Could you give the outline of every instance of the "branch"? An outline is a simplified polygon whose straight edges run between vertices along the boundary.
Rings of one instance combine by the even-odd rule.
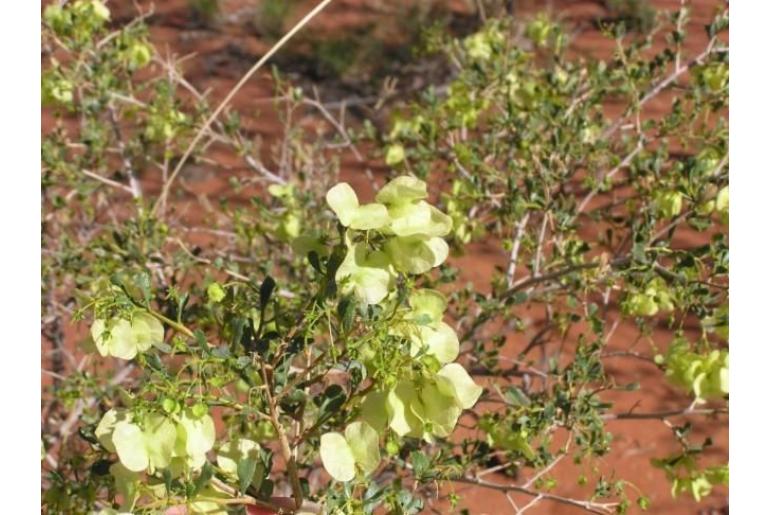
[[[133,195],[133,192],[131,188],[123,184],[113,180],[109,179],[91,171],[85,169],[81,170],[83,174],[104,184],[121,190],[129,193]]]
[[[601,418],[604,420],[633,420],[656,419],[664,419],[675,416],[705,415],[728,414],[727,408],[695,408],[690,406],[686,408],[658,412],[638,413],[629,412],[621,413],[613,413],[603,414]]]
[[[714,46],[717,40],[713,39],[709,41],[705,50],[686,64],[686,65],[678,67],[667,77],[663,79],[651,88],[640,100],[637,107],[639,109],[645,104],[663,91],[667,87],[675,81],[683,74],[692,68],[701,64],[714,50]],[[629,116],[630,110],[620,117],[602,134],[602,138],[606,138],[615,132]]]
[[[632,151],[616,166],[602,177],[599,182],[612,178],[616,174],[622,169],[628,166],[636,155],[642,150],[643,146],[641,139]],[[579,206],[576,214],[580,214],[587,206],[590,201],[599,191],[599,186],[597,185],[588,193]]]
[[[188,328],[184,325],[168,318],[161,314],[151,309],[145,308],[149,313],[160,321],[168,325],[178,332],[180,332],[191,338],[195,338],[195,334]]]
[[[75,408],[64,422],[60,425],[59,434],[62,440],[66,440],[71,433],[74,425],[78,423],[83,412],[96,404],[97,398],[94,396],[87,399],[79,399]],[[128,379],[134,368],[134,364],[128,364],[115,374],[108,384],[110,387],[119,385]]]
[[[516,226],[516,230],[510,256],[506,277],[508,286],[512,287],[517,264],[519,250],[524,233],[530,215],[528,211],[519,221]]]
[[[568,266],[550,273],[539,275],[533,275],[518,282],[499,296],[499,300],[504,300],[519,292],[539,283],[558,279],[564,276],[577,271],[593,269],[603,265],[599,260],[591,263],[584,263]],[[461,341],[466,341],[471,338],[476,331],[484,324],[491,319],[494,315],[491,311],[484,311],[475,319],[472,325],[462,337]],[[608,263],[608,266],[613,267],[623,266],[631,262],[630,257],[622,257],[614,260]]]
[[[259,59],[256,64],[252,66],[227,95],[198,131],[174,169],[168,180],[164,185],[160,195],[153,208],[153,214],[156,214],[158,210],[164,206],[172,184],[191,155],[194,149],[212,124],[238,92],[259,69],[302,28],[332,1],[330,0],[323,0],[305,16]]]
[[[551,501],[562,504],[581,508],[588,512],[602,515],[614,513],[618,503],[598,503],[591,501],[573,499],[553,494],[538,491],[521,486],[500,484],[479,479],[463,477],[451,480],[454,482],[468,484],[472,485],[504,492],[515,492],[524,494],[533,497]]]
[[[256,160],[253,156],[247,154],[243,157],[248,166],[257,172],[261,174],[269,181],[278,184],[284,185],[288,182],[285,179],[279,176],[272,172],[268,169],[260,162]]]
[[[141,185],[137,178],[133,164],[123,139],[122,133],[114,106],[111,103],[108,107],[110,115],[110,120],[116,140],[126,174],[129,180],[130,190],[134,199],[138,199],[142,197],[142,192]]]
[[[293,499],[285,497],[271,497],[269,502],[260,500],[252,496],[246,495],[238,495],[238,491],[234,488],[228,485],[219,479],[215,477],[210,480],[212,484],[216,489],[234,497],[225,504],[244,504],[260,506],[273,510],[276,513],[283,513],[287,510],[294,512],[295,508]],[[301,512],[318,513],[322,513],[322,505],[311,501],[304,501],[302,505],[297,511]],[[221,502],[224,500],[215,498],[211,502]]]
[[[286,464],[287,470],[292,486],[292,492],[295,502],[296,509],[300,510],[303,504],[303,493],[297,470],[296,464],[287,435],[279,419],[277,404],[272,392],[272,386],[268,379],[264,363],[261,363],[261,373],[265,387],[271,422],[278,436],[282,455]]]
[[[355,145],[351,140],[349,135],[341,123],[336,120],[328,111],[322,102],[320,102],[317,91],[314,91],[315,99],[303,98],[303,103],[311,106],[317,109],[321,114],[332,126],[339,134],[343,139],[344,144],[350,148],[355,157],[360,162],[365,161]]]

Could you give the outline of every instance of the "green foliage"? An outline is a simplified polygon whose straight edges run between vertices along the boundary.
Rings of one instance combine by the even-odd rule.
[[[681,338],[674,341],[669,347],[665,355],[656,357],[656,361],[660,363],[666,370],[666,375],[672,382],[694,394],[697,401],[713,398],[719,398],[728,394],[728,379],[729,375],[728,360],[729,353],[725,350],[713,349],[704,354],[693,352],[688,342]]]
[[[661,323],[674,332],[684,327],[691,315],[700,319],[705,331],[696,348],[674,342],[658,360],[668,379],[698,400],[724,398],[727,393],[726,303],[727,249],[723,231],[727,201],[726,52],[715,35],[726,26],[726,15],[720,15],[707,29],[712,40],[707,50],[689,65],[694,82],[679,87],[670,112],[654,120],[640,118],[645,103],[652,101],[669,79],[672,65],[680,66],[686,11],[682,10],[655,24],[676,29],[670,47],[648,58],[652,37],[627,37],[628,23],[607,26],[607,35],[615,39],[617,51],[609,61],[567,57],[563,28],[542,14],[520,27],[508,21],[493,21],[463,41],[448,41],[444,49],[458,70],[443,94],[430,90],[395,118],[391,131],[383,137],[388,163],[423,178],[444,169],[453,186],[443,198],[454,227],[449,241],[456,252],[472,241],[499,239],[512,258],[507,269],[492,282],[492,292],[485,295],[471,289],[456,294],[458,304],[476,305],[481,315],[468,325],[460,345],[469,344],[490,375],[530,374],[529,351],[543,344],[542,335],[576,332],[599,353],[612,333],[607,323],[613,300],[636,323],[641,338],[650,339],[653,356],[663,344],[652,341],[652,328]],[[505,413],[484,416],[479,423],[491,448],[503,450],[537,468],[549,462],[549,432],[554,425],[572,427],[578,454],[601,455],[610,450],[610,440],[601,420],[607,406],[592,392],[615,387],[611,378],[599,373],[602,364],[579,354],[573,367],[535,369],[547,381],[557,381],[585,367],[597,368],[584,379],[596,387],[533,392],[501,384],[497,390],[508,406]],[[508,370],[497,361],[502,341],[484,339],[482,331],[492,320],[512,320],[509,325],[524,334],[528,326],[518,315],[540,305],[550,311],[543,332],[530,325],[535,337]],[[627,108],[617,120],[607,118],[604,105],[625,98]],[[673,240],[687,228],[701,243],[683,247]],[[599,228],[596,235],[582,229],[587,223]],[[642,13],[641,3],[622,7]],[[472,308],[460,309],[458,316],[472,316]],[[559,414],[561,408],[571,415],[564,421]],[[517,30],[523,30],[526,39],[516,39]],[[679,156],[671,148],[688,149]],[[591,331],[578,327],[585,320]]]
[[[339,130],[334,140],[294,125],[310,105],[302,92],[275,75],[284,138],[267,153],[241,129],[237,113],[226,113],[213,123],[177,179],[175,166],[210,113],[205,97],[183,79],[176,65],[158,57],[140,20],[111,30],[105,4],[95,0],[48,6],[43,14],[45,59],[41,99],[55,121],[42,146],[44,336],[59,343],[68,319],[92,330],[79,351],[91,353],[82,367],[58,372],[47,394],[56,401],[44,423],[43,451],[58,453],[44,473],[46,513],[156,513],[185,507],[189,513],[242,513],[245,505],[279,508],[281,493],[291,492],[294,511],[323,509],[328,513],[416,513],[425,509],[441,483],[463,482],[485,489],[484,470],[533,479],[516,491],[542,501],[562,486],[547,472],[564,457],[588,466],[578,482],[587,490],[579,505],[601,512],[656,508],[629,479],[603,475],[594,463],[614,450],[606,420],[676,417],[677,413],[618,413],[604,393],[634,394],[640,385],[620,384],[607,359],[641,359],[659,364],[660,377],[681,391],[682,415],[722,415],[728,408],[728,181],[726,108],[729,78],[723,13],[707,29],[710,45],[696,58],[683,55],[685,10],[654,19],[657,28],[674,34],[659,52],[642,22],[631,37],[624,22],[605,27],[617,50],[607,61],[571,57],[567,28],[544,14],[528,20],[492,19],[461,40],[433,30],[430,43],[454,70],[445,88],[428,88],[395,115],[388,132]],[[672,492],[701,499],[727,480],[726,465],[703,466],[698,460],[703,448],[687,441],[689,427],[670,424],[682,453],[653,462],[672,483]],[[337,177],[338,148],[367,140],[392,171],[371,202]],[[485,285],[461,283],[451,258],[482,242],[506,258]],[[187,175],[212,164],[231,181],[219,205],[199,196],[201,210],[186,208]],[[653,120],[642,116],[644,107],[674,82],[671,109]],[[638,332],[637,342],[618,342],[612,337],[619,323]],[[264,3],[281,20],[288,3]],[[73,430],[65,435],[67,414],[78,410]],[[623,106],[617,117],[604,108],[609,102]],[[628,17],[646,13],[632,1]],[[693,321],[700,321],[700,335],[692,336]],[[676,335],[661,342],[660,329]]]
[[[710,494],[714,485],[729,485],[729,470],[727,465],[712,466],[701,469],[697,469],[697,455],[699,451],[690,450],[682,454],[658,460],[653,460],[653,465],[664,470],[668,479],[672,483],[671,493],[675,497],[684,493],[691,495],[697,501]]]

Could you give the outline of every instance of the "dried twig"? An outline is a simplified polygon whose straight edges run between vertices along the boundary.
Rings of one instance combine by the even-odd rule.
[[[208,129],[234,97],[252,76],[281,48],[300,30],[333,0],[322,0],[317,6],[306,15],[255,63],[230,91],[215,110],[204,123],[190,143],[166,182],[153,208],[153,214],[164,207],[172,185],[186,162]]]

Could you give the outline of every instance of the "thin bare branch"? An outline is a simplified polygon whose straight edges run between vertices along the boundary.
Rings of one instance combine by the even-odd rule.
[[[507,284],[509,288],[512,287],[513,283],[522,239],[524,235],[524,231],[529,220],[530,214],[526,213],[519,221],[516,225],[514,238],[507,271],[506,276]]]
[[[176,178],[205,133],[239,91],[258,70],[300,30],[329,4],[333,0],[322,0],[317,6],[306,15],[255,63],[231,90],[200,128],[182,156],[166,182],[153,208],[153,214],[164,208],[170,190]]]
[[[524,494],[533,497],[551,501],[562,504],[580,508],[588,512],[602,515],[614,513],[618,503],[613,502],[603,503],[599,503],[591,501],[575,499],[570,498],[538,491],[521,486],[496,483],[480,479],[468,477],[453,479],[454,482],[467,484],[495,490],[502,492],[515,492]]]

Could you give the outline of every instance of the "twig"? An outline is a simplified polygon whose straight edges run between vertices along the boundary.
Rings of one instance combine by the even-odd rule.
[[[288,182],[285,179],[279,176],[272,172],[268,169],[260,162],[256,160],[253,156],[246,154],[244,157],[244,159],[251,168],[259,173],[265,177],[268,181],[279,184],[284,185]]]
[[[718,177],[721,171],[727,163],[728,162],[729,154],[725,154],[711,173],[712,178],[713,177]]]
[[[540,266],[542,259],[542,254],[548,219],[549,219],[549,212],[544,213],[538,238],[538,242],[535,259],[533,273],[535,276],[539,275],[540,270]]]
[[[610,179],[622,169],[628,166],[636,155],[642,150],[643,146],[641,139],[632,151],[616,166],[602,177],[600,178],[599,183],[605,180]],[[597,185],[588,193],[579,206],[576,213],[578,214],[584,211],[584,210],[592,199],[599,191],[599,186]]]
[[[492,489],[503,492],[518,492],[535,498],[539,497],[544,500],[548,500],[562,504],[581,508],[589,512],[602,515],[614,513],[617,503],[598,503],[590,501],[574,499],[538,491],[516,485],[509,485],[496,483],[475,478],[461,477],[451,481]]]
[[[193,254],[180,238],[170,238],[169,240],[179,245],[186,254],[192,259],[202,264],[211,265],[212,261],[209,259]],[[227,269],[221,269],[224,273],[233,278],[248,282],[250,278],[237,272]],[[216,231],[211,229],[201,228],[188,228],[184,230],[207,232],[223,236],[232,237],[236,235],[230,233],[220,234],[224,231]],[[296,295],[292,292],[282,288],[277,291],[277,294],[285,298],[294,298]]]
[[[533,499],[528,503],[521,508],[516,510],[516,515],[520,515],[524,513],[529,509],[534,506],[538,503],[543,499],[543,495],[539,495]],[[506,496],[508,495],[507,493]]]
[[[83,174],[104,184],[124,191],[133,195],[133,191],[129,186],[107,178],[95,173],[85,169],[81,170]]]
[[[550,462],[548,465],[538,472],[524,484],[524,487],[527,488],[531,487],[538,479],[542,477],[554,468],[566,455],[572,440],[573,433],[569,433],[569,438],[566,443],[564,452]]]
[[[122,160],[124,169],[129,181],[130,190],[134,199],[138,199],[142,197],[142,189],[135,172],[133,164],[128,154],[123,138],[116,112],[114,106],[110,104],[108,108],[110,115],[110,120]]]
[[[509,263],[506,275],[507,283],[509,289],[513,284],[517,263],[519,250],[524,233],[524,230],[529,219],[530,214],[528,211],[516,225],[516,231],[510,256]]]
[[[639,109],[645,104],[660,93],[667,87],[677,80],[680,76],[695,66],[699,65],[714,51],[714,47],[716,40],[712,39],[708,44],[705,50],[686,64],[686,65],[676,68],[670,75],[663,79],[650,89],[639,101],[636,107]],[[606,138],[612,134],[622,125],[629,115],[629,111],[620,117],[602,134],[602,139]]]
[[[91,408],[96,402],[96,397],[91,397],[87,399],[79,399],[76,406],[65,421],[59,426],[59,435],[63,441],[71,434],[73,426],[79,421],[80,417],[85,410]],[[109,382],[109,386],[115,386],[124,382],[130,375],[134,368],[133,364],[128,364],[117,373],[113,377]]]
[[[360,162],[365,161],[357,148],[353,143],[344,127],[329,113],[324,104],[320,102],[317,91],[314,91],[315,99],[304,98],[302,102],[317,109],[339,134],[343,139],[346,146],[349,146],[356,159]]]
[[[295,501],[296,509],[299,510],[303,504],[303,493],[297,470],[295,457],[293,455],[289,441],[285,431],[279,419],[276,401],[272,393],[272,389],[271,384],[268,380],[267,372],[263,363],[260,369],[265,386],[265,390],[272,424],[277,433],[282,455],[286,464],[287,471],[291,482],[293,496]]]
[[[198,131],[179,161],[164,186],[153,208],[153,214],[156,214],[158,210],[163,208],[173,183],[195,148],[211,125],[218,117],[233,98],[255,73],[281,48],[301,29],[333,0],[322,0],[317,6],[306,15],[258,60],[256,64],[252,66],[227,95]]]
[[[725,408],[696,408],[692,405],[685,407],[687,408],[655,412],[639,413],[628,412],[624,413],[609,413],[601,415],[603,420],[632,420],[655,419],[664,419],[676,416],[705,415],[725,414],[729,411]]]
[[[233,499],[227,499],[227,504],[244,504],[262,506],[271,510],[277,513],[282,513],[286,510],[294,511],[293,504],[293,499],[285,497],[271,497],[269,502],[261,500],[249,495],[238,495],[238,491],[214,476],[210,481],[212,486],[226,494],[233,496]],[[322,513],[322,507],[320,504],[310,501],[304,501],[298,511],[313,513]],[[213,502],[221,502],[226,500],[218,499]]]
[[[672,229],[677,226],[685,220],[691,213],[692,215],[692,210],[687,210],[678,216],[671,222],[655,233],[652,239],[652,244],[655,244],[662,238]]]
[[[634,351],[614,351],[606,353],[600,355],[600,358],[605,359],[605,358],[622,357],[631,357],[639,360],[644,361],[651,363],[655,363],[653,358]],[[621,319],[619,318],[615,321],[617,322]],[[605,344],[607,343],[605,340]]]

